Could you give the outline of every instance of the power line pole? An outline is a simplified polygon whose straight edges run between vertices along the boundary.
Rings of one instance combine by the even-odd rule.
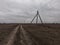
[[[40,15],[39,16],[39,11],[37,9],[37,13],[32,20],[31,23],[33,22],[36,17],[36,25],[38,22],[38,16],[41,22],[42,24],[43,22]]]

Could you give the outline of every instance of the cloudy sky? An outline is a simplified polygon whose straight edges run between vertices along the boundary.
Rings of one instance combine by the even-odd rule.
[[[26,23],[31,21],[36,14],[36,11],[39,10],[41,18],[42,18],[43,22],[47,23],[45,22],[52,23],[60,23],[60,0],[0,0],[0,23],[20,23],[25,22]]]

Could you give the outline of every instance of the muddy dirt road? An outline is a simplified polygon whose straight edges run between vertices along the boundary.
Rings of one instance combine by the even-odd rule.
[[[25,30],[24,29],[22,25],[20,25],[20,27],[17,33],[16,32],[15,42],[14,40],[14,45],[38,45],[38,43],[39,42],[35,41],[35,39],[29,34],[30,33]]]
[[[60,30],[59,32],[60,28],[60,27],[56,27],[52,26],[54,27],[50,26],[52,27],[48,26],[44,26],[40,25],[41,26],[37,25],[20,25],[20,24],[16,26],[9,36],[8,35],[7,42],[3,45],[60,45],[59,41],[60,43]]]
[[[20,27],[20,34],[21,40],[20,41],[22,45],[38,45],[37,41],[35,41],[33,37],[29,34],[30,33],[25,30],[24,29],[22,25]]]

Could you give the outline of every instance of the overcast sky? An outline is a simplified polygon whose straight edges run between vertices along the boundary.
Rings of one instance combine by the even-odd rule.
[[[0,23],[17,23],[26,22],[24,23],[29,22],[30,22],[36,14],[36,11],[39,10],[41,18],[42,18],[43,22],[54,23],[60,23],[60,0],[0,0]]]

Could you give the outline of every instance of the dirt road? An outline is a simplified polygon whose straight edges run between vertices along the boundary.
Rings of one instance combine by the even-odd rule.
[[[18,30],[19,26],[17,26],[11,33],[8,37],[7,40],[8,42],[5,44],[3,45],[13,45],[14,39]]]
[[[30,37],[27,32],[23,29],[22,24],[20,27],[20,33],[21,41],[20,41],[22,45],[32,45],[33,43],[31,39],[30,38]]]
[[[38,45],[38,42],[33,39],[35,38],[31,38],[33,37],[25,30],[24,29],[22,25],[18,25],[14,30],[14,31],[10,33],[12,34],[10,34],[8,39],[6,40],[8,40],[7,44],[4,45]]]
[[[59,33],[60,35],[59,29],[60,31],[60,28],[55,27],[57,28],[54,27],[50,27],[39,25],[41,26],[37,25],[19,25],[13,30],[15,31],[11,32],[11,34],[9,36],[8,41],[6,45],[58,45],[56,44],[60,45],[59,41],[60,43],[60,36]]]
[[[26,30],[25,31],[22,25],[20,27],[20,34],[21,40],[20,41],[22,45],[38,45],[38,44],[32,37]]]
[[[22,25],[20,25],[20,27],[17,33],[16,32],[16,37],[14,43],[14,45],[38,45],[38,43],[33,39],[35,38],[31,38],[33,37],[25,30],[24,29]]]

